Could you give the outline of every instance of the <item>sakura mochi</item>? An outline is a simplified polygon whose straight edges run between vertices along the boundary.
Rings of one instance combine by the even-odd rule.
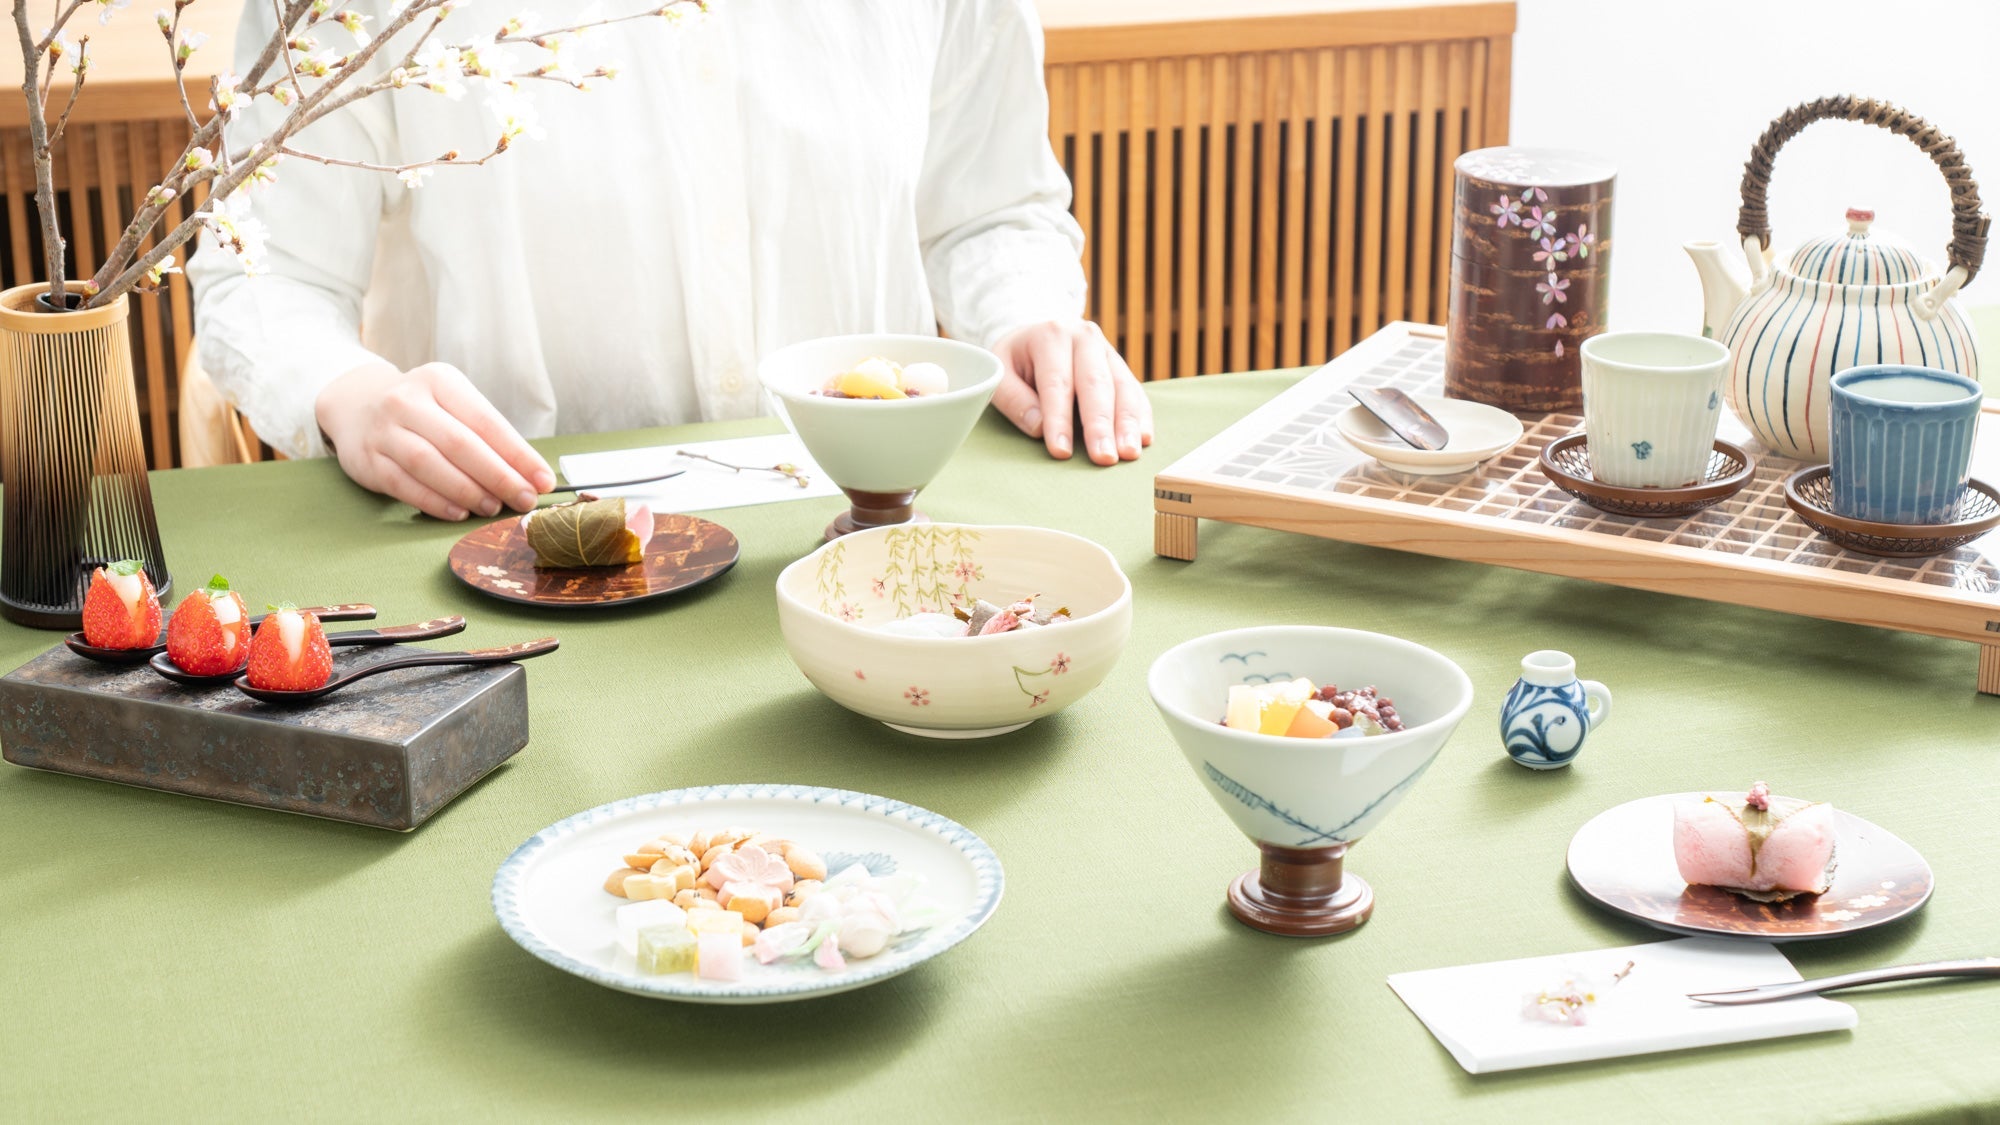
[[[559,568],[621,566],[639,562],[655,530],[654,516],[647,505],[618,498],[572,502],[539,509],[521,517],[520,525],[536,555],[535,566]]]
[[[1707,795],[1701,799],[1675,803],[1674,852],[1681,877],[1690,884],[1717,886],[1759,901],[1781,902],[1801,894],[1822,894],[1831,883],[1836,845],[1833,807],[1826,803],[1772,796],[1761,780],[1742,796]]]

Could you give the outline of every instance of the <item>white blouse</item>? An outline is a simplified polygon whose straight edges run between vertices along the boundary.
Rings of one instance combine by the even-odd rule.
[[[378,358],[405,369],[433,359],[456,365],[528,437],[750,416],[762,410],[754,366],[759,356],[801,338],[860,331],[935,332],[988,345],[1018,326],[1082,313],[1081,233],[1067,211],[1071,189],[1047,142],[1040,28],[1029,0],[715,0],[711,16],[675,24],[653,18],[599,29],[563,52],[570,68],[616,63],[618,78],[581,92],[550,82],[522,83],[544,130],[482,167],[441,167],[415,190],[386,174],[286,158],[249,204],[270,232],[259,275],[246,277],[230,254],[206,243],[190,262],[202,365],[268,443],[294,457],[324,453],[312,403],[332,378]],[[413,88],[371,97],[327,117],[292,141],[305,151],[384,164],[490,151],[499,127],[476,79],[460,100]],[[446,20],[447,41],[491,31],[520,1],[471,0]],[[269,5],[250,2],[240,25],[237,71],[245,70],[272,30]],[[276,105],[245,109],[229,129],[239,150]],[[555,25],[571,2],[542,3],[542,25]],[[646,0],[602,0],[603,13],[645,6]],[[515,58],[534,66],[540,52],[523,46]],[[378,19],[381,3],[353,5]]]

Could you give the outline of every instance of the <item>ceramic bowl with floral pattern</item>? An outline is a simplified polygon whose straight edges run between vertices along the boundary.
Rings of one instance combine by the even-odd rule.
[[[786,648],[809,682],[843,707],[908,733],[939,738],[975,738],[1012,731],[1072,704],[1096,686],[1116,664],[1131,627],[1131,585],[1109,552],[1082,537],[1040,528],[931,523],[869,529],[838,538],[787,567],[776,582],[779,621]],[[1045,612],[1067,607],[1073,617],[1061,623],[986,636],[956,637],[903,636],[880,631],[886,622],[920,613],[937,613],[981,599],[1001,606],[1032,595]]]

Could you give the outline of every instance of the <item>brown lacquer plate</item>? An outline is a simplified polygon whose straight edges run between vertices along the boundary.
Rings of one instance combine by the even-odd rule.
[[[698,586],[727,572],[737,561],[740,546],[732,532],[712,522],[688,515],[656,514],[655,531],[641,561],[620,567],[586,568],[539,568],[518,516],[489,523],[463,536],[449,553],[450,568],[456,576],[480,592],[510,602],[557,608],[592,608],[622,605],[657,598]]]
[[[1614,912],[1670,932],[1698,936],[1746,936],[1774,942],[1835,937],[1898,920],[1920,910],[1934,889],[1933,873],[1919,853],[1904,841],[1866,820],[1836,808],[1836,865],[1833,883],[1821,896],[1799,896],[1783,903],[1760,903],[1718,888],[1689,886],[1680,878],[1673,853],[1674,802],[1701,799],[1702,792],[1642,798],[1613,808],[1590,820],[1573,838],[1567,855],[1570,878],[1582,893]]]

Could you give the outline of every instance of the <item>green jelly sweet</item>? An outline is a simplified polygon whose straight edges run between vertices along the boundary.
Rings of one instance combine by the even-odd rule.
[[[641,971],[654,974],[664,974],[693,971],[696,966],[696,938],[682,925],[660,924],[641,929],[637,936],[637,962]]]

